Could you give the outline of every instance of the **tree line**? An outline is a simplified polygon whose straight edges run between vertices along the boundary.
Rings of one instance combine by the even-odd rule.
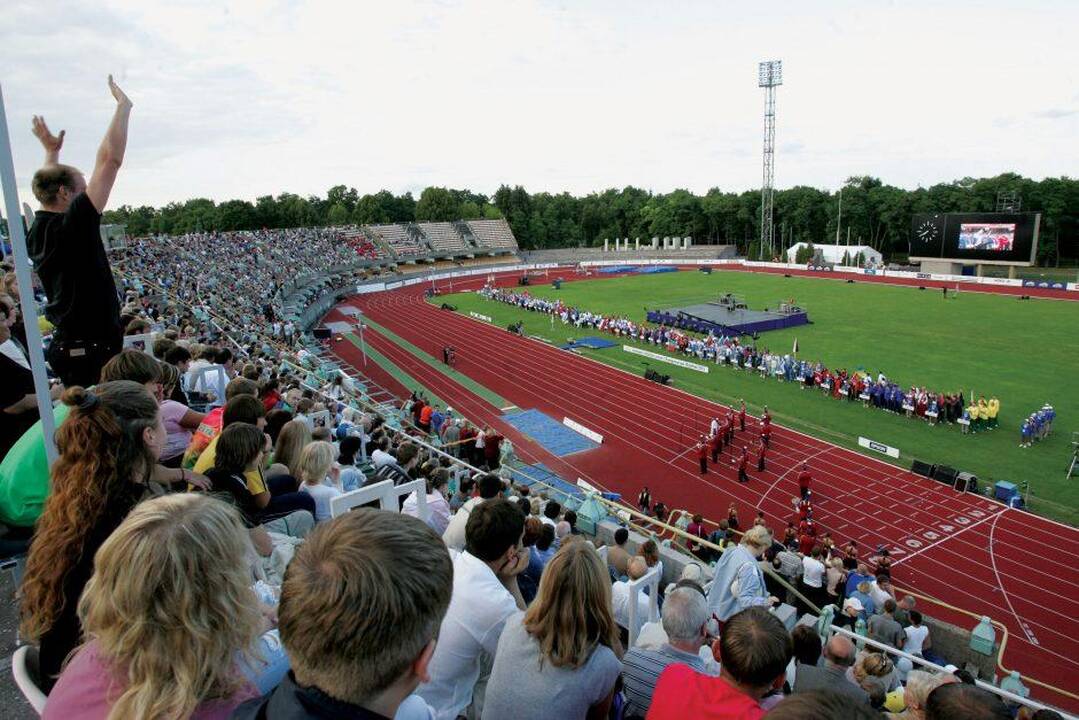
[[[605,238],[693,237],[695,244],[731,244],[748,257],[759,257],[760,190],[737,193],[714,188],[700,196],[683,189],[661,194],[630,186],[577,197],[568,193],[530,193],[520,186],[501,185],[493,196],[442,187],[427,187],[417,199],[410,192],[398,196],[388,191],[361,195],[353,188],[337,184],[323,196],[304,197],[291,193],[218,203],[202,197],[157,208],[124,206],[106,213],[104,222],[125,224],[130,235],[171,234],[200,231],[506,218],[523,249],[600,246]],[[912,190],[891,186],[872,176],[851,176],[836,193],[802,185],[776,191],[774,218],[777,245],[788,247],[796,242],[833,243],[838,233],[841,243],[869,245],[889,259],[901,259],[907,254],[912,214],[930,212],[994,212],[999,192],[1016,192],[1024,210],[1042,212],[1039,263],[1053,265],[1079,260],[1079,180],[1062,177],[1037,181],[1010,173],[990,178],[968,178]]]

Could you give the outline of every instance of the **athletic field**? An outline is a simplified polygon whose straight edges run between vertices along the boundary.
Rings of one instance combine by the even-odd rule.
[[[728,291],[743,297],[751,309],[774,308],[789,298],[808,310],[812,325],[762,334],[758,344],[775,352],[790,353],[797,338],[800,358],[825,363],[826,367],[882,372],[903,386],[924,385],[932,390],[999,397],[1001,404],[998,430],[963,436],[958,426],[930,427],[924,422],[824,396],[819,390],[810,390],[728,367],[713,367],[708,375],[626,353],[620,348],[581,351],[611,365],[642,373],[646,363],[673,377],[678,388],[727,404],[744,397],[752,413],[767,404],[777,422],[856,450],[859,434],[901,450],[900,466],[909,467],[913,458],[975,472],[983,486],[997,480],[1030,483],[1031,510],[1079,525],[1079,478],[1064,480],[1071,451],[1071,429],[1079,429],[1079,339],[1079,302],[1035,298],[1028,301],[1005,295],[961,291],[958,298],[944,300],[940,291],[862,282],[848,285],[844,281],[736,271],[674,273],[624,276],[567,282],[557,291],[541,278],[527,290],[537,296],[560,299],[583,310],[625,316],[637,322],[643,321],[645,308],[668,308],[713,300]],[[456,305],[461,313],[479,312],[502,326],[522,319],[526,332],[561,344],[574,337],[602,334],[550,321],[549,317],[489,301],[470,292],[436,298]],[[1058,411],[1053,435],[1029,449],[1019,448],[1020,420],[1047,401]],[[706,418],[687,418],[686,425],[670,429],[689,439],[707,428]],[[572,272],[559,271],[568,281]]]

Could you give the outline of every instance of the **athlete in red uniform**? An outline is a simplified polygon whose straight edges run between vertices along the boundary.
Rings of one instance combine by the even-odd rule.
[[[710,437],[709,441],[711,452],[712,463],[718,463],[718,458],[719,454],[722,450],[723,443],[721,434],[718,431]]]
[[[808,470],[808,466],[807,463],[803,463],[802,469],[797,479],[801,497],[804,498],[808,497],[812,480],[812,476]]]
[[[746,406],[745,400],[741,401],[741,405],[739,413],[739,419],[740,429],[743,433],[745,430]]]
[[[762,436],[762,439],[757,448],[757,459],[758,457],[757,467],[759,472],[765,472],[765,456],[767,447],[767,443]]]
[[[746,471],[748,462],[748,451],[746,447],[743,447],[741,457],[739,461],[738,482],[748,482],[749,479]]]
[[[770,445],[771,428],[769,424],[762,425],[760,436],[761,434],[761,442],[764,446],[769,447]]]
[[[707,473],[707,445],[704,436],[702,435],[699,440],[696,447],[700,465],[700,471],[702,475]]]

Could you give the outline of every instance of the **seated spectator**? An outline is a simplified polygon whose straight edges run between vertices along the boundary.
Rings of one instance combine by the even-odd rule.
[[[928,720],[1011,720],[1011,714],[1004,702],[996,695],[976,686],[963,683],[947,683],[939,686],[931,691],[927,698],[924,717]]]
[[[456,492],[453,493],[449,501],[450,509],[455,515],[461,507],[471,499],[475,490],[475,481],[467,477],[463,477],[459,480]],[[538,501],[538,498],[533,499]]]
[[[542,520],[545,524],[550,524],[552,527],[556,525],[562,512],[561,504],[554,500],[549,500],[544,508]]]
[[[859,617],[864,620],[876,613],[877,607],[873,599],[870,594],[871,584],[867,581],[861,581],[853,592],[849,592],[847,601],[856,600],[860,607]]]
[[[662,672],[654,691],[652,704],[647,715],[648,719],[689,718],[696,720],[718,720],[732,718],[755,720],[765,715],[759,704],[760,697],[783,684],[786,667],[792,656],[792,643],[789,633],[777,618],[762,607],[751,607],[730,617],[722,630],[719,643],[721,669],[719,678],[699,674],[686,665],[675,663]]]
[[[763,716],[767,720],[879,720],[881,716],[867,705],[842,694],[825,690],[815,690],[811,692],[801,693],[787,697]]]
[[[299,537],[306,535],[315,513],[315,499],[307,494],[295,492],[272,496],[267,489],[256,495],[251,493],[250,475],[258,473],[268,448],[268,439],[257,426],[245,423],[230,423],[218,438],[214,468],[208,472],[215,491],[228,493],[243,517],[248,528],[269,524],[266,530]],[[272,549],[261,533],[253,533],[253,540],[261,555],[268,555]]]
[[[890,597],[883,602],[882,613],[870,617],[868,624],[868,638],[898,649],[904,649],[906,636],[899,623],[895,621],[894,616],[896,609],[896,602]]]
[[[421,459],[419,446],[410,442],[405,442],[400,445],[394,454],[394,461],[380,466],[369,482],[374,483],[392,479],[395,486],[409,482],[412,478],[411,473],[419,464]]]
[[[167,442],[161,457],[162,464],[172,467],[179,467],[184,453],[191,441],[194,432],[203,421],[205,414],[190,409],[186,404],[173,400],[174,391],[180,380],[179,371],[171,364],[161,363],[163,393],[165,398],[160,405],[162,417],[167,434]]]
[[[846,636],[836,634],[826,644],[823,651],[824,666],[798,665],[793,691],[795,694],[822,689],[837,692],[847,696],[858,702],[868,705],[869,698],[866,692],[847,678],[846,670],[854,665],[856,653],[855,645]]]
[[[873,576],[869,573],[868,566],[864,563],[858,563],[856,570],[848,573],[846,584],[844,590],[846,597],[850,597],[862,582],[869,582],[873,580]],[[849,551],[856,552],[852,547]]]
[[[437,535],[417,519],[387,511],[360,509],[321,525],[298,550],[285,575],[278,611],[281,638],[293,670],[269,696],[243,704],[232,717],[237,720],[292,718],[428,718],[430,710],[413,693],[429,676],[440,625],[446,613],[455,579],[450,557]]]
[[[0,460],[4,457],[9,449],[39,418],[36,395],[28,357],[23,349],[13,338],[11,325],[7,318],[14,313],[14,303],[0,297],[0,307],[3,317],[0,321],[0,376],[4,379],[0,386]],[[50,401],[58,396],[63,387],[56,387]]]
[[[897,601],[897,609],[894,616],[895,620],[900,623],[904,630],[911,624],[910,612],[915,609],[916,600],[913,595],[907,594]]]
[[[659,547],[655,540],[649,539],[640,545],[638,551],[638,555],[644,559],[649,570],[653,568],[658,568],[660,582],[662,582],[664,573],[664,568],[662,560],[660,556]]]
[[[929,694],[940,685],[944,677],[920,670],[911,670],[907,675],[903,693],[905,708],[903,712],[890,714],[891,720],[925,720],[925,705]]]
[[[334,450],[330,443],[322,441],[314,441],[303,448],[300,460],[300,492],[310,495],[315,501],[315,522],[322,522],[331,519],[331,500],[342,494],[339,477],[340,468],[334,465]]]
[[[360,437],[348,434],[339,441],[337,462],[340,467],[340,479],[342,490],[348,492],[359,488],[365,483],[366,478],[361,470],[356,466],[362,446],[362,441]]]
[[[822,643],[821,638],[814,626],[799,624],[791,632],[793,647],[793,658],[787,669],[786,680],[790,689],[794,688],[798,664],[814,667],[819,666],[822,650]]]
[[[619,579],[628,574],[628,564],[630,560],[630,555],[625,548],[626,543],[630,534],[626,528],[620,527],[614,532],[614,545],[608,548],[607,561],[609,570],[613,578]]]
[[[713,584],[708,596],[710,608],[722,622],[748,607],[762,606],[768,607],[778,602],[778,598],[767,595],[765,580],[758,562],[772,543],[772,535],[765,526],[754,526],[744,533],[739,545],[723,553],[715,567]]]
[[[417,692],[433,707],[437,720],[454,720],[472,704],[474,690],[479,682],[487,680],[481,676],[483,653],[494,656],[506,620],[524,606],[515,578],[528,564],[528,555],[521,545],[525,519],[516,506],[501,498],[478,503],[467,516],[465,551],[453,556],[453,594],[446,616],[437,635],[438,643],[428,669],[429,679]],[[481,714],[482,707],[475,707],[473,715]]]
[[[312,441],[311,432],[308,426],[301,419],[294,419],[283,425],[275,445],[273,460],[274,465],[280,466],[278,472],[287,474],[294,478],[300,478],[300,460],[304,447]]]
[[[549,525],[542,523],[538,517],[531,516],[526,519],[526,536],[530,528],[534,528],[536,535],[535,542],[529,546],[529,562],[527,567],[519,576],[518,580],[522,596],[526,604],[531,604],[537,592],[544,569],[559,548],[555,541],[555,533],[553,528]],[[534,527],[533,523],[538,523],[538,527]]]
[[[479,496],[468,500],[453,516],[443,535],[443,540],[451,550],[463,550],[466,542],[466,529],[470,514],[475,507],[481,503],[499,496],[502,492],[504,487],[502,480],[495,474],[484,474],[478,479],[479,491]]]
[[[626,700],[623,713],[625,718],[644,717],[651,704],[655,685],[660,675],[667,666],[676,663],[683,663],[699,673],[711,674],[698,654],[710,635],[708,626],[711,616],[703,590],[696,583],[686,582],[667,593],[662,613],[662,625],[668,639],[657,650],[635,646],[624,655],[622,667]]]
[[[41,681],[46,691],[51,688],[66,656],[80,641],[81,631],[76,611],[77,601],[94,568],[94,554],[138,502],[149,494],[162,492],[160,487],[151,486],[151,474],[167,438],[156,401],[143,386],[131,381],[103,382],[92,391],[77,386],[66,389],[61,400],[72,409],[55,434],[59,456],[51,471],[51,490],[31,543],[21,590],[21,638],[39,645]]]
[[[827,562],[826,585],[826,603],[838,605],[842,599],[840,594],[844,588],[846,577],[846,571],[844,570],[842,558],[837,557],[833,557]]]
[[[889,575],[878,574],[875,579],[870,584],[869,594],[873,601],[875,612],[881,612],[886,601],[890,599],[894,601],[894,590],[891,585],[891,580]]]
[[[427,524],[440,535],[445,532],[451,519],[450,507],[445,497],[448,493],[449,479],[449,471],[444,468],[439,467],[430,471],[426,479],[426,501],[428,513]],[[415,491],[406,498],[402,507],[403,513],[418,517],[418,503],[417,492]]]
[[[617,580],[612,587],[612,608],[616,622],[619,626],[628,630],[631,628],[630,615],[631,599],[630,582],[640,579],[648,572],[647,564],[643,557],[635,556],[630,561],[627,567],[627,580]],[[649,621],[649,597],[642,586],[637,594],[637,607],[635,619],[636,630],[639,631],[644,624]]]
[[[236,660],[245,653],[255,653],[255,642],[263,631],[265,619],[251,593],[246,540],[236,511],[209,497],[188,494],[161,497],[139,504],[104,542],[96,554],[94,571],[78,604],[78,613],[87,641],[67,665],[48,698],[44,718],[223,717],[241,702],[258,694]],[[278,669],[270,682],[275,685],[283,673]]]
[[[876,709],[880,709],[887,693],[900,687],[899,676],[892,662],[886,654],[873,651],[863,651],[858,654],[855,665],[846,672],[847,679],[865,690],[870,697],[872,706]]]
[[[507,619],[499,641],[483,708],[483,717],[498,720],[511,717],[518,720],[560,718],[607,717],[621,668],[618,630],[610,611],[609,574],[591,543],[575,542],[562,547],[546,567],[535,602],[526,612],[513,615]]]
[[[224,407],[216,407],[206,415],[193,436],[191,443],[185,452],[182,462],[182,467],[193,469],[203,453],[223,427]],[[225,395],[226,404],[235,397],[242,396],[255,396],[258,387],[249,380],[239,378],[233,380],[226,386]],[[201,464],[207,469],[213,465],[212,460]]]

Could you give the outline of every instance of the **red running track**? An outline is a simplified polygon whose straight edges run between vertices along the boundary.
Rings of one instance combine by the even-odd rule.
[[[896,584],[1003,622],[1011,631],[1004,661],[1008,667],[1073,692],[1079,672],[1079,583],[1073,569],[1079,557],[1079,533],[1075,529],[965,493],[775,424],[767,472],[752,472],[749,485],[737,485],[730,452],[703,477],[687,445],[723,406],[530,339],[516,337],[499,328],[440,310],[423,300],[421,285],[350,300],[375,321],[437,358],[446,344],[457,346],[457,370],[523,408],[536,408],[557,419],[568,416],[605,436],[599,449],[556,459],[500,420],[502,411],[370,328],[365,340],[474,421],[495,426],[513,440],[520,456],[531,462],[542,462],[571,482],[576,476],[631,498],[647,483],[654,498],[719,519],[733,501],[746,525],[760,508],[775,527],[782,527],[792,514],[790,501],[797,493],[795,471],[807,460],[813,472],[816,520],[839,544],[853,538],[867,555],[881,545],[892,549]],[[1034,686],[1034,696],[1074,712],[1079,710],[1076,700]],[[970,618],[936,605],[928,613],[969,628]],[[357,365],[358,349],[340,342],[333,350]],[[479,288],[484,278],[454,283],[454,290]],[[518,274],[504,274],[500,282],[511,285]],[[755,419],[747,432],[755,446]],[[736,446],[746,443],[746,434],[737,433]]]

